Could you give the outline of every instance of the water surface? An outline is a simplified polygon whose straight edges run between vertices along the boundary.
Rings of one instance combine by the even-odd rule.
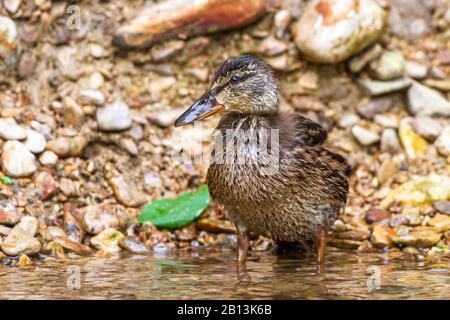
[[[420,299],[450,299],[450,264],[448,260],[434,261],[408,261],[401,257],[396,257],[392,254],[360,254],[351,252],[328,250],[326,256],[326,274],[316,275],[314,260],[296,255],[253,254],[249,259],[246,272],[237,272],[233,252],[206,252],[160,256],[153,255],[143,256],[127,256],[115,259],[86,258],[51,262],[35,262],[34,266],[24,268],[4,266],[0,266],[0,299]]]

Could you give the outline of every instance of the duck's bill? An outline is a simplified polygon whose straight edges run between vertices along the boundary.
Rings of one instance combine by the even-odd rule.
[[[216,113],[224,110],[223,106],[219,104],[214,96],[210,94],[206,94],[197,101],[178,118],[174,123],[175,127],[177,127],[193,123],[193,122],[198,120],[202,120]]]

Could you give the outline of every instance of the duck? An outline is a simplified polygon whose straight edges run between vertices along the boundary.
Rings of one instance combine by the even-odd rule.
[[[324,270],[324,257],[329,230],[345,209],[349,188],[349,178],[352,170],[348,161],[340,154],[324,146],[328,133],[320,124],[303,116],[280,111],[279,83],[272,69],[262,60],[249,54],[225,60],[216,71],[206,92],[189,108],[175,120],[175,127],[184,126],[220,113],[222,117],[213,133],[210,164],[207,171],[206,180],[212,199],[225,208],[237,231],[237,266],[245,266],[251,237],[261,235],[272,239],[278,243],[291,243],[308,244],[316,254],[317,273]]]

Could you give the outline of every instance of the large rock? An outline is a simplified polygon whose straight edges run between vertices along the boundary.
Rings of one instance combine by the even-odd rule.
[[[293,33],[297,47],[310,60],[321,63],[336,63],[344,60],[358,53],[367,47],[377,39],[381,33],[384,27],[386,19],[386,12],[373,0],[314,0],[309,2],[299,21],[293,27]]]
[[[197,35],[238,28],[251,23],[261,17],[269,10],[271,5],[276,5],[280,1],[266,0],[203,0],[192,2],[188,2],[184,0],[169,0],[155,5],[152,4],[140,10],[140,13],[130,22],[119,28],[113,40],[113,44],[125,49],[136,48],[144,48],[165,40],[183,36],[186,37]]]
[[[35,157],[23,144],[17,141],[7,141],[3,146],[3,151],[1,157],[1,162],[4,173],[12,177],[27,177],[32,175],[37,169]]]
[[[416,81],[412,81],[412,84],[407,93],[409,111],[414,115],[427,115],[431,116],[435,115],[446,116],[450,116],[450,103],[442,96],[436,91],[427,87],[422,85]]]
[[[120,131],[128,129],[131,127],[132,119],[130,111],[128,105],[123,102],[118,100],[108,105],[103,108],[98,109],[97,114],[97,121],[100,129],[104,131]]]

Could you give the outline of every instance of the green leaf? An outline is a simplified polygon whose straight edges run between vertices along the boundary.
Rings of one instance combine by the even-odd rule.
[[[174,199],[162,199],[156,200],[146,205],[143,209],[139,217],[139,222],[149,221],[159,228],[175,229],[183,226],[200,216],[200,215],[208,205],[210,198],[207,186],[205,185],[193,192],[184,192]]]
[[[9,185],[12,184],[12,181],[10,177],[8,176],[2,176],[1,179],[1,183],[5,185]]]

